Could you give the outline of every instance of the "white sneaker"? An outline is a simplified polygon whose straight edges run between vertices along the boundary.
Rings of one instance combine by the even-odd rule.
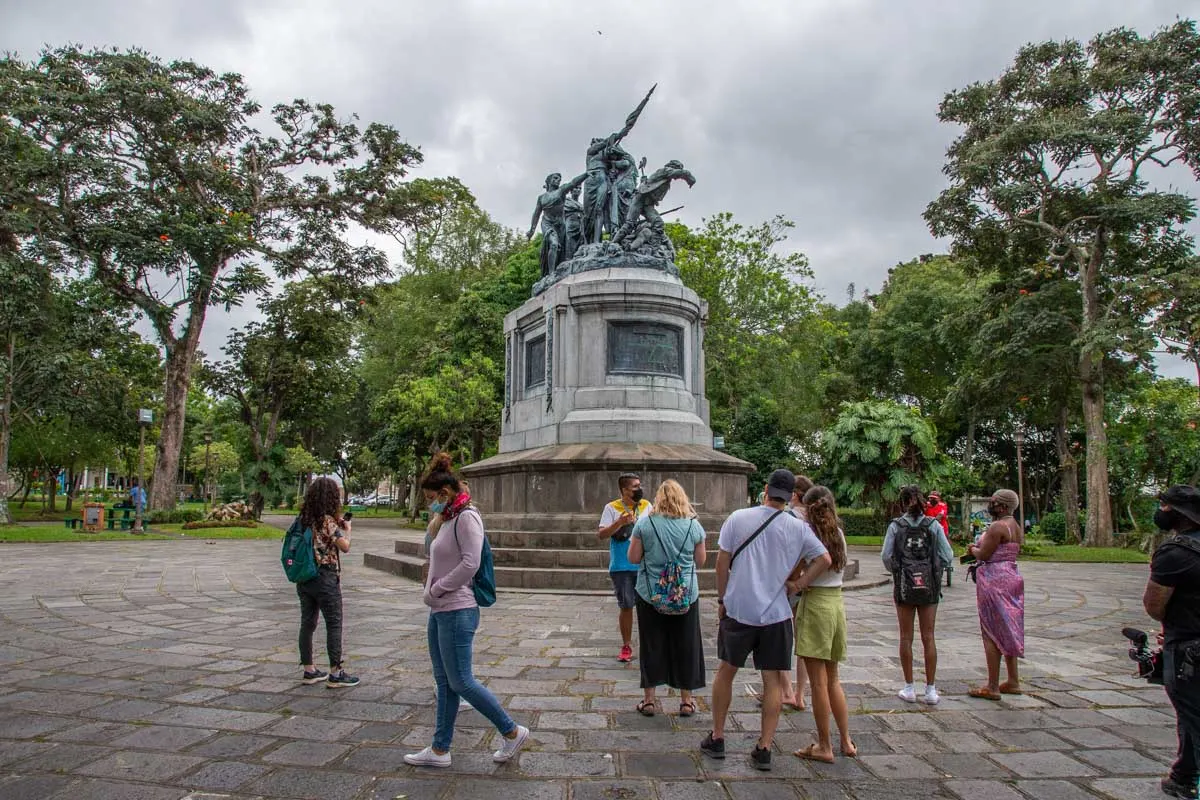
[[[529,729],[523,726],[518,725],[516,737],[510,739],[501,737],[501,748],[493,753],[493,758],[494,762],[503,763],[512,759],[518,752],[528,737],[530,733]]]
[[[442,768],[447,768],[451,766],[451,757],[449,753],[442,754],[438,754],[433,751],[431,747],[427,747],[418,753],[406,754],[403,758],[404,762],[413,766],[422,766]]]
[[[916,702],[916,695],[914,687],[911,685],[907,685],[899,691],[898,696],[902,701],[910,703]]]
[[[923,695],[919,700],[924,704],[932,706],[937,705],[940,701],[940,695],[934,686],[927,686]]]

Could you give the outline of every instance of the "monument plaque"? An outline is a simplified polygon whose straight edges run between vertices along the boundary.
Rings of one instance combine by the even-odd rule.
[[[541,386],[546,382],[546,337],[542,335],[526,341],[524,356],[524,372],[525,376],[523,388],[527,390]]]
[[[677,326],[659,323],[610,321],[608,325],[607,348],[608,357],[607,370],[609,374],[633,374],[666,375],[684,379],[683,358],[683,329]]]

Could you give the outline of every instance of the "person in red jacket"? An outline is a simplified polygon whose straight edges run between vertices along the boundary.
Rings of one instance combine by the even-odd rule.
[[[925,511],[926,515],[935,519],[941,524],[947,537],[949,536],[948,519],[948,505],[943,501],[938,492],[934,491],[929,493],[927,506]]]

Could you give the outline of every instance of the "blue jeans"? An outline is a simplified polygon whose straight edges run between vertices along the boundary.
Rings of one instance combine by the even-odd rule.
[[[500,705],[494,695],[474,678],[472,671],[472,646],[480,615],[478,607],[429,614],[427,637],[437,691],[437,709],[433,748],[440,752],[449,752],[461,696],[493,724],[503,736],[515,731],[518,726]]]

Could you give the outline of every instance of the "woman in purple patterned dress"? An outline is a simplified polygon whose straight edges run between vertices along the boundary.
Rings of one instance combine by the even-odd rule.
[[[1019,504],[1016,493],[1006,489],[996,490],[989,502],[988,510],[993,520],[977,543],[969,546],[967,552],[978,560],[975,572],[977,605],[987,664],[988,677],[986,685],[970,689],[969,696],[999,701],[1002,694],[1021,694],[1017,660],[1024,656],[1024,582],[1015,563],[1024,539],[1023,527],[1012,517]],[[999,683],[1000,662],[1002,655],[1006,665],[1008,681]]]

